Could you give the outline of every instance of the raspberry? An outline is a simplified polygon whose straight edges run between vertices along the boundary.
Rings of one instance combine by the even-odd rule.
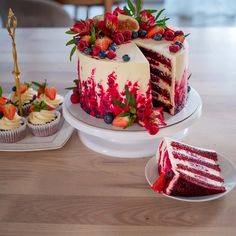
[[[167,30],[164,35],[165,40],[170,41],[172,41],[174,39],[175,35],[173,31]]]
[[[169,47],[169,51],[175,53],[179,51],[180,49],[180,47],[179,46],[175,44],[176,45],[170,45]]]
[[[70,98],[71,102],[71,103],[76,104],[80,102],[80,95],[77,93],[73,93]]]
[[[175,33],[175,36],[184,36],[184,32],[180,30],[176,31],[175,31],[174,35]]]
[[[124,31],[123,33],[124,41],[126,41],[131,40],[132,36],[132,32],[127,30],[128,31]]]
[[[110,59],[112,59],[116,57],[116,53],[112,50],[109,50],[107,54],[107,57]]]
[[[87,46],[87,43],[84,41],[80,40],[77,46],[79,50],[83,52]]]
[[[113,37],[113,41],[118,45],[122,44],[123,42],[124,44],[124,37],[122,33],[116,33]]]
[[[94,46],[92,50],[92,55],[94,56],[98,56],[99,52],[101,51],[101,47],[99,46]]]
[[[152,135],[158,134],[157,133],[159,130],[159,126],[156,124],[152,124],[149,129],[149,133]]]

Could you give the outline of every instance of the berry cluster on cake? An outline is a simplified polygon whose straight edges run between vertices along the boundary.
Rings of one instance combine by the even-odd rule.
[[[158,133],[159,127],[165,125],[163,110],[172,115],[176,114],[185,106],[187,95],[188,44],[185,40],[186,36],[183,31],[174,29],[166,25],[167,17],[161,18],[163,10],[142,10],[140,5],[136,6],[129,0],[123,10],[118,7],[111,13],[107,13],[97,16],[92,19],[78,21],[65,33],[74,35],[67,45],[75,44],[72,49],[70,56],[77,50],[78,58],[78,80],[74,81],[76,85],[73,91],[71,98],[72,103],[80,103],[81,108],[86,112],[92,116],[103,119],[107,123],[111,123],[116,126],[125,128],[135,123],[137,123],[146,128],[152,134]]]
[[[217,162],[218,157],[216,151],[191,146],[165,137],[161,142],[158,148],[157,154],[156,154],[159,177],[153,185],[152,187],[154,191],[163,192],[168,195],[189,197],[215,194],[225,192],[226,190],[224,186],[224,180],[221,175],[221,170]]]
[[[20,99],[18,95],[16,86],[12,86],[12,91],[8,97],[3,96],[3,91],[0,85],[0,143],[14,143],[23,139],[26,135],[28,130],[35,136],[40,136],[42,137],[51,135],[57,132],[61,125],[61,108],[63,101],[63,97],[57,94],[55,87],[49,87],[45,81],[41,84],[36,82],[28,83],[19,83],[19,89]],[[32,83],[38,87],[37,91],[32,88]],[[20,102],[18,101],[21,99],[22,108],[22,112],[21,114]]]

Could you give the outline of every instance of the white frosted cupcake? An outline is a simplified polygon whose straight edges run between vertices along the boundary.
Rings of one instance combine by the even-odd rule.
[[[64,97],[58,94],[57,93],[57,89],[54,87],[49,87],[46,82],[41,83],[43,84],[36,83],[38,82],[34,82],[32,83],[38,87],[38,90],[37,97],[39,101],[43,101],[51,107],[55,109],[56,110],[61,111],[62,109],[62,105],[64,101]]]
[[[32,105],[30,109],[30,113],[27,120],[27,124],[31,132],[34,136],[44,137],[52,135],[56,133],[60,128],[60,122],[61,116],[60,112],[53,110],[50,109],[47,104],[43,101],[35,101]]]
[[[5,105],[0,107],[0,142],[5,143],[14,143],[24,138],[26,134],[26,122],[25,118],[22,117],[17,114],[15,106],[11,104],[7,104]]]
[[[37,91],[36,91],[32,88],[30,84],[26,83],[20,85],[21,99],[23,111],[23,115],[26,116],[28,116],[29,112],[29,108],[36,98]],[[19,101],[18,97],[16,93],[16,87],[15,85],[12,89],[12,93],[10,94],[10,98],[9,98],[11,102],[12,103],[18,107]]]

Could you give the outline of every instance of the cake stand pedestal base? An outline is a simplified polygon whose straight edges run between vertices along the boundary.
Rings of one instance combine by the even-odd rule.
[[[122,142],[113,138],[111,139],[104,139],[100,137],[98,137],[79,131],[78,130],[78,134],[82,143],[90,149],[94,151],[105,155],[118,157],[123,158],[136,158],[147,157],[155,155],[156,151],[161,139],[143,140],[131,140],[127,143]],[[169,137],[174,139],[180,141],[186,136],[188,132],[188,128],[185,128],[185,129],[174,134],[169,136]]]

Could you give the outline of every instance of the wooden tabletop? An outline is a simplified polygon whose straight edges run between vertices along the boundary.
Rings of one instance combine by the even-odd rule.
[[[89,236],[120,235],[124,236],[151,235],[161,235],[190,236],[204,235],[209,236],[236,235],[236,188],[224,197],[214,201],[202,203],[189,203],[173,200],[153,192],[148,185],[144,176],[144,167],[149,158],[131,159],[107,157],[87,149],[80,141],[75,131],[73,136],[62,149],[51,151],[14,153],[10,152],[0,152],[0,235],[45,236],[71,236],[84,235]],[[203,113],[201,118],[191,127],[188,136],[183,140],[190,144],[214,149],[231,160],[236,164],[236,65],[236,28],[189,28],[184,31],[192,33],[189,37],[190,49],[190,58],[191,84],[201,95],[203,102]],[[76,78],[76,57],[71,64],[69,58],[69,49],[64,46],[69,37],[64,34],[65,29],[18,29],[17,34],[17,44],[20,67],[24,81],[47,79],[49,83],[58,86],[60,94],[66,92],[63,88],[72,85],[72,80]],[[11,45],[6,30],[0,30],[0,83],[7,92],[13,87]]]

